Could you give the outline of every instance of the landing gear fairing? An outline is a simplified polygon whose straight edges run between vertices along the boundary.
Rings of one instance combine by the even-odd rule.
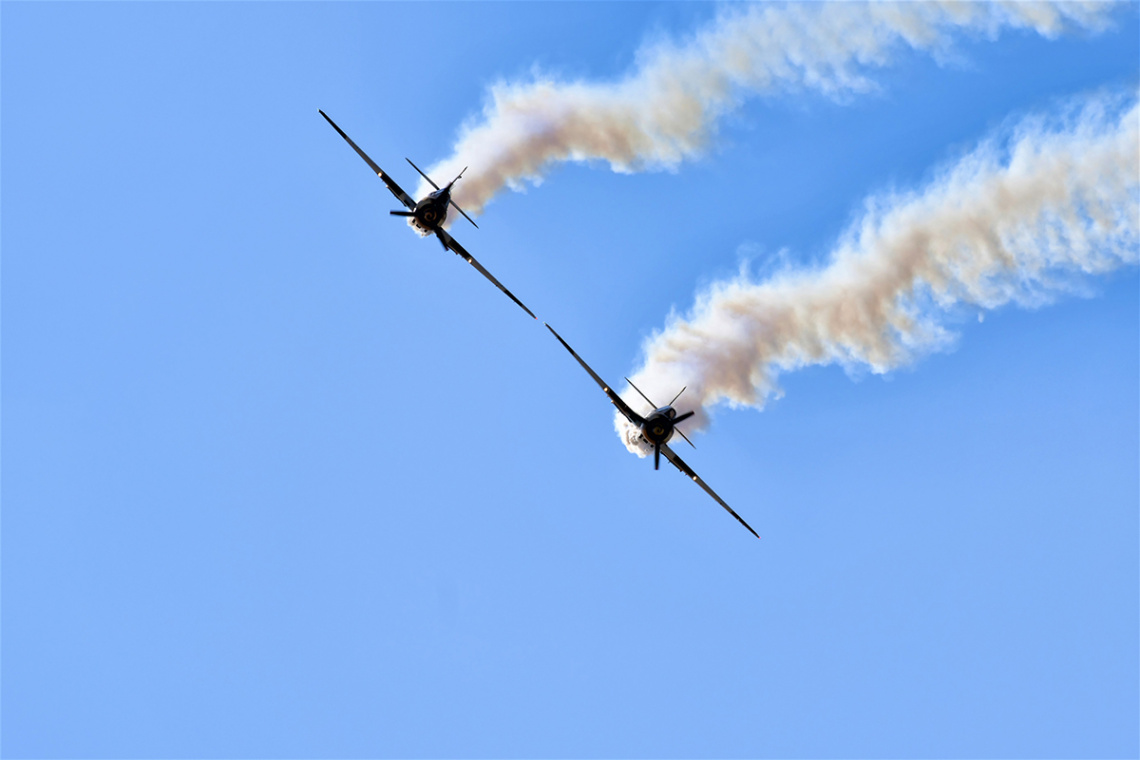
[[[408,163],[436,189],[417,203],[361,149],[322,110],[318,111],[326,120],[369,166],[407,210],[390,212],[391,215],[409,218],[413,227],[423,235],[434,234],[446,250],[451,250],[465,260],[534,319],[534,314],[456,241],[442,226],[446,219],[449,207],[453,207],[477,227],[474,222],[450,197],[452,185],[462,177],[463,172],[448,184],[441,188],[408,159]]]

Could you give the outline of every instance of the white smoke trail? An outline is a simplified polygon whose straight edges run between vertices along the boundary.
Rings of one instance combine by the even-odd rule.
[[[810,89],[836,99],[873,88],[865,71],[889,63],[892,54],[902,47],[944,53],[956,32],[994,37],[1006,29],[1029,30],[1051,38],[1070,28],[1098,29],[1108,24],[1108,4],[1087,2],[879,2],[867,4],[840,2],[783,5],[764,4],[722,8],[716,20],[682,43],[664,42],[641,49],[634,71],[614,82],[559,81],[542,75],[527,83],[498,83],[491,87],[481,120],[464,127],[451,157],[433,166],[428,173],[445,181],[469,165],[472,172],[455,187],[454,200],[470,213],[479,213],[504,186],[519,187],[526,180],[537,182],[552,163],[605,159],[616,172],[671,167],[701,151],[715,131],[718,119],[748,94]],[[422,181],[415,197],[421,197],[431,189]]]
[[[838,364],[882,374],[944,344],[952,337],[939,321],[948,311],[964,304],[989,310],[1011,302],[1034,306],[1069,290],[1083,278],[1138,262],[1140,243],[1140,108],[1135,97],[1100,95],[1053,119],[1031,118],[983,144],[944,171],[924,191],[869,199],[864,217],[846,231],[823,267],[787,271],[757,283],[744,274],[700,292],[690,316],[673,319],[645,343],[645,364],[631,379],[653,399],[667,399],[687,384],[684,400],[698,405],[690,429],[708,425],[707,407],[720,401],[760,408],[777,390],[778,373],[810,365]],[[645,455],[636,433],[619,414],[615,426],[630,451]],[[643,403],[628,389],[624,397],[632,404]]]

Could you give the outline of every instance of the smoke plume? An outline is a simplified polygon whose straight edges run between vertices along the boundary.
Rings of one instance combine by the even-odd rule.
[[[778,374],[805,366],[834,364],[884,373],[946,344],[954,336],[941,324],[949,312],[995,308],[1006,304],[1039,305],[1081,283],[1082,279],[1137,262],[1140,245],[1140,108],[1135,97],[1100,95],[1050,118],[1030,117],[984,143],[944,170],[921,192],[870,197],[861,218],[842,235],[822,267],[786,270],[758,283],[745,273],[700,292],[689,316],[673,318],[645,343],[645,364],[631,379],[652,398],[670,398],[683,386],[689,386],[682,399],[697,406],[689,430],[708,425],[707,407],[721,401],[760,408],[778,391]],[[636,433],[618,414],[617,431],[632,452],[645,455]],[[624,397],[638,409],[639,398],[628,389]]]
[[[810,90],[828,97],[842,98],[874,88],[866,71],[889,64],[892,55],[905,48],[943,55],[957,33],[995,37],[1004,30],[1026,30],[1052,38],[1071,28],[1098,29],[1108,24],[1107,3],[1057,2],[878,2],[874,3],[812,3],[721,8],[715,20],[683,42],[666,41],[643,47],[630,74],[610,82],[564,81],[541,75],[526,83],[501,82],[491,86],[481,119],[463,127],[452,156],[433,166],[428,174],[450,179],[468,164],[473,171],[455,189],[454,200],[470,213],[479,213],[504,186],[519,188],[526,181],[537,182],[551,165],[567,161],[605,160],[619,172],[670,168],[700,152],[715,132],[718,119],[748,95]],[[415,197],[421,197],[431,189],[422,181]]]

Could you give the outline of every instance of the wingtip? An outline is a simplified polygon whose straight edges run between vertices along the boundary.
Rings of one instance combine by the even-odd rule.
[[[544,323],[547,328],[566,349],[576,356],[573,351],[573,350],[569,345],[554,328],[547,323]]]
[[[572,355],[577,356],[573,350],[569,345],[554,328],[547,323],[543,322],[547,328],[554,336],[564,348],[568,350]]]

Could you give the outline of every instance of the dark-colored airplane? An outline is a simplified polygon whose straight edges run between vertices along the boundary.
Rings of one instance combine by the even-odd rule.
[[[692,446],[691,441],[677,428],[678,424],[692,416],[693,410],[679,415],[672,405],[685,389],[681,390],[667,406],[659,407],[626,378],[629,383],[654,410],[645,418],[637,413],[596,374],[553,328],[546,324],[550,331],[602,389],[614,405],[629,421],[640,429],[641,437],[654,447],[654,468],[659,469],[660,456],[663,452],[667,459],[683,473],[694,481],[749,531],[759,539],[758,534],[725,502],[666,444],[677,432]]]
[[[362,150],[323,111],[318,111],[369,166],[408,210],[404,211],[390,211],[391,215],[410,218],[412,225],[424,235],[433,234],[439,239],[445,250],[449,249],[469,263],[534,319],[534,314],[442,228],[450,206],[454,206],[468,221],[477,226],[450,197],[451,189],[455,182],[462,177],[463,172],[445,186],[441,188],[415,165],[410,159],[406,159],[426,181],[437,189],[417,203],[406,193]]]

